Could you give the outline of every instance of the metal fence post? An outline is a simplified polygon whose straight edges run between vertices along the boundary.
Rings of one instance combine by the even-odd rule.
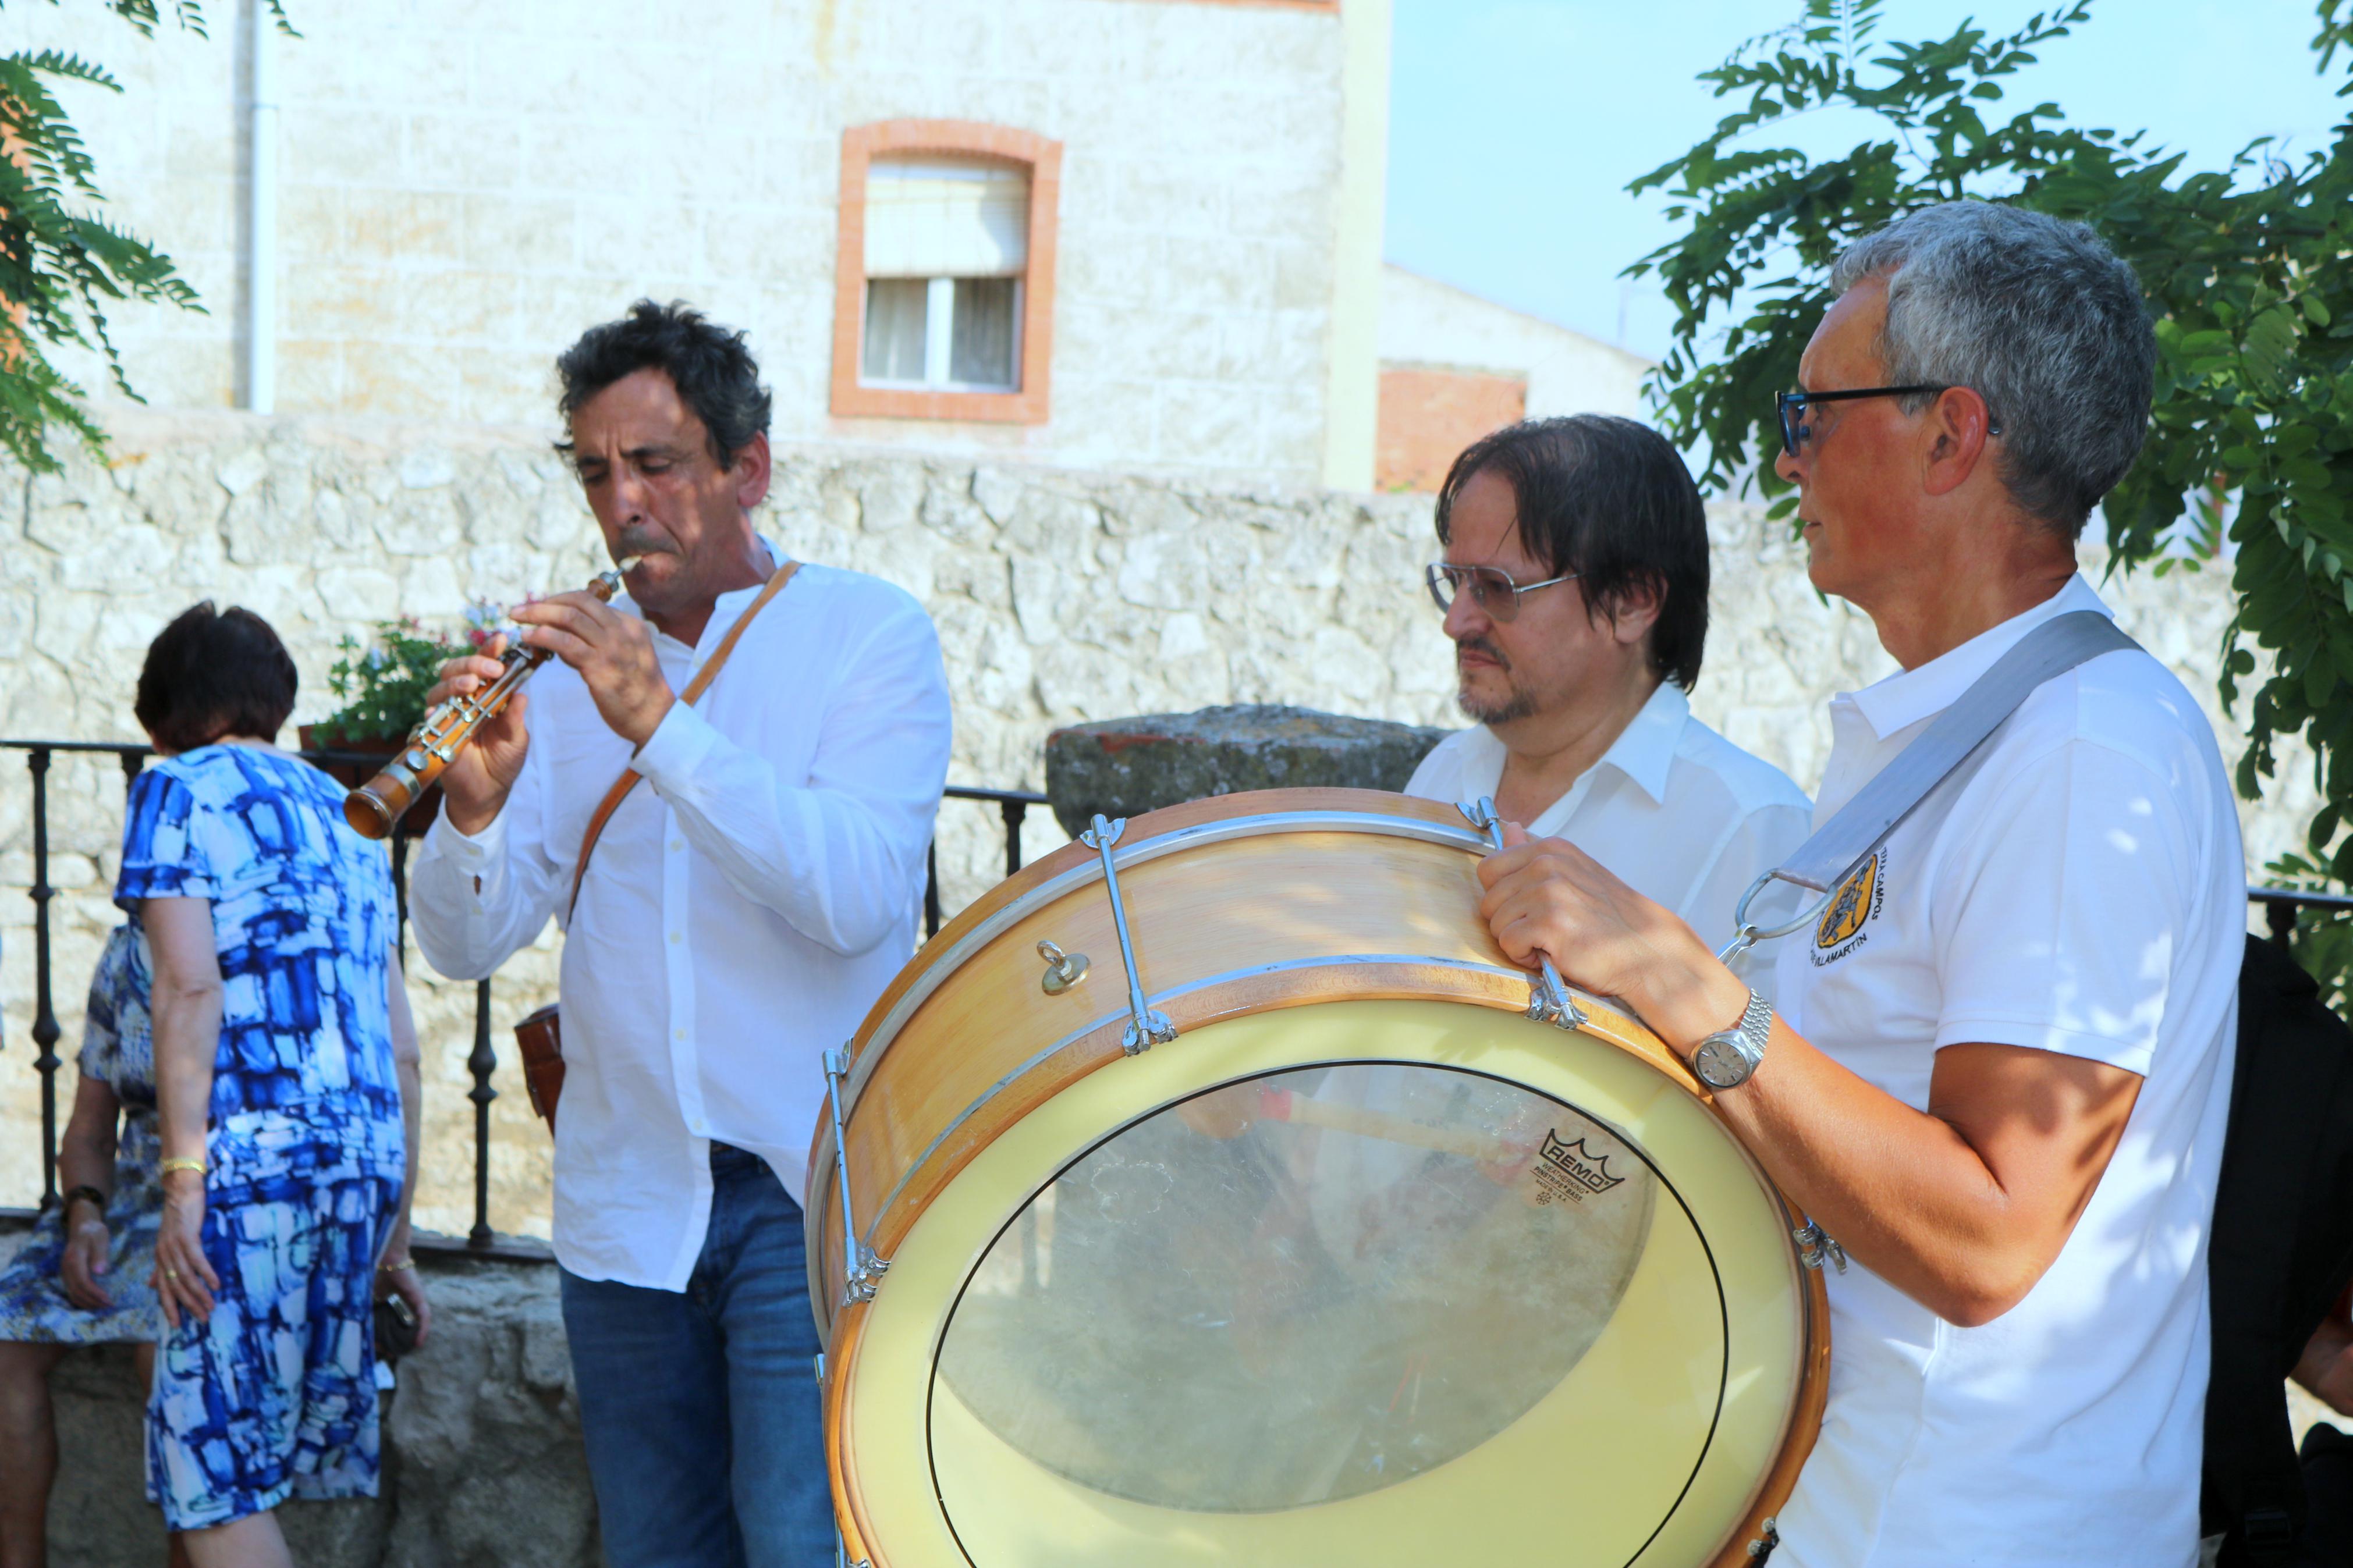
[[[2292,936],[2297,922],[2297,909],[2295,903],[2285,900],[2267,899],[2263,901],[2271,941],[2284,952],[2290,952]]]
[[[1026,801],[1005,799],[998,802],[1005,829],[1006,849],[1006,876],[1009,878],[1018,873],[1022,868],[1021,832],[1028,807]]]
[[[491,1103],[498,1097],[490,1081],[497,1062],[491,1045],[491,981],[486,978],[477,983],[474,1045],[468,1064],[475,1083],[468,1095],[475,1106],[475,1219],[468,1238],[470,1247],[487,1248],[493,1245],[494,1235],[488,1219],[490,1169]]]
[[[39,1207],[45,1211],[58,1204],[55,1078],[60,1062],[54,1048],[62,1033],[53,1008],[50,902],[56,891],[47,884],[48,835],[46,784],[52,754],[47,748],[36,747],[27,753],[33,795],[33,883],[28,894],[36,905],[36,1010],[32,1034],[38,1053],[36,1063],[40,1083],[43,1190]]]
[[[936,840],[926,847],[927,879],[924,898],[924,918],[926,937],[936,935],[943,922],[941,898],[936,861]]]
[[[408,922],[408,906],[406,882],[407,852],[407,837],[396,829],[390,844],[390,868],[396,893],[396,952],[401,954],[404,969],[406,959],[406,929]]]

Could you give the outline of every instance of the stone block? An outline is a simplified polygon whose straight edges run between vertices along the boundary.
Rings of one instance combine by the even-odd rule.
[[[1280,705],[1244,704],[1181,714],[1156,714],[1071,726],[1050,732],[1046,742],[1046,787],[1058,822],[1074,837],[1098,813],[1109,817],[1130,816],[1186,801],[1251,790],[1322,786],[1398,790],[1446,731]]]
[[[355,189],[350,193],[345,208],[347,242],[354,258],[389,261],[410,267],[424,261],[456,262],[463,257],[465,197],[440,192]]]
[[[438,112],[410,116],[406,127],[406,174],[417,184],[427,189],[503,190],[515,184],[522,160],[521,121],[508,113]]]
[[[570,201],[471,195],[464,198],[462,211],[462,256],[469,265],[501,268],[517,277],[570,268],[574,261],[574,204]],[[536,292],[542,281],[534,278],[532,292]]]
[[[385,188],[396,186],[399,180],[402,116],[395,112],[362,110],[335,104],[304,103],[290,100],[280,113],[280,158],[285,177],[291,181]]]

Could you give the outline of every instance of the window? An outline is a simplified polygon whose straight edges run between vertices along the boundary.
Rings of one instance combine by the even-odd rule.
[[[862,384],[994,392],[1018,392],[1018,321],[1027,261],[1029,194],[1027,168],[975,160],[874,160],[868,174],[863,258],[866,285],[860,378]]]
[[[1046,416],[1059,145],[1018,131],[952,121],[896,121],[853,130],[845,135],[832,406],[835,415],[1043,422]]]

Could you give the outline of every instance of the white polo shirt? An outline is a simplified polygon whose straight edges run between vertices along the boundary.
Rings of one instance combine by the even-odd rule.
[[[1527,827],[1533,837],[1566,838],[1639,892],[1672,910],[1715,949],[1730,940],[1736,900],[1757,875],[1784,859],[1810,832],[1808,797],[1785,773],[1741,749],[1694,717],[1682,689],[1663,681],[1602,756]],[[1404,793],[1423,798],[1461,802],[1495,795],[1506,759],[1505,746],[1485,726],[1448,735],[1419,765]],[[1769,966],[1755,963],[1749,978],[1769,995]]]
[[[2037,689],[1975,758],[1901,826],[1819,927],[1787,937],[1778,959],[1778,1006],[1791,1028],[1873,1085],[1925,1110],[1936,1051],[1963,1041],[2029,1047],[2115,1065],[2144,1078],[2124,1135],[2083,1215],[2052,1267],[2016,1308],[1974,1330],[1947,1323],[1858,1263],[1831,1278],[1831,1389],[1820,1438],[1784,1510],[1774,1568],[2186,1567],[2197,1559],[2202,1406],[2208,1367],[2206,1242],[2224,1130],[2245,918],[2243,865],[2233,797],[2211,728],[2187,689],[2150,655],[2133,649],[2103,655]],[[1824,821],[2030,629],[2064,611],[2106,608],[2079,576],[2049,601],[1925,665],[1832,701],[1833,747],[1816,811]]]

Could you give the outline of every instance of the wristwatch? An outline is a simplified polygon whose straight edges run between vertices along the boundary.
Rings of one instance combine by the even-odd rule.
[[[1690,1058],[1691,1069],[1703,1083],[1716,1090],[1732,1089],[1746,1081],[1763,1058],[1770,1031],[1773,1014],[1769,1005],[1752,989],[1740,1020],[1734,1026],[1706,1036],[1693,1048]]]

